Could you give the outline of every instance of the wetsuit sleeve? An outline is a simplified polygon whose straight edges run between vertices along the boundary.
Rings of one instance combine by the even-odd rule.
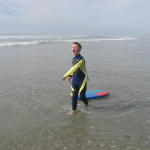
[[[73,76],[73,75],[82,65],[84,61],[83,60],[82,58],[81,60],[69,69],[68,71],[63,77]]]

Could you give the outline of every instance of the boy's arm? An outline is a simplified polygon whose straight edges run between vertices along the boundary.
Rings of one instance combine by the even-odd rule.
[[[72,76],[73,76],[73,74],[77,71],[78,67],[79,69],[80,67],[83,63],[83,59],[81,59],[81,60],[69,69],[68,72],[60,79],[65,80],[67,77]]]

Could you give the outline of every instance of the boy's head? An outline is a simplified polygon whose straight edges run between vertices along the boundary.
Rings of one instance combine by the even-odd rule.
[[[80,52],[82,47],[80,43],[76,42],[73,42],[72,45],[72,52],[73,56],[77,56]]]

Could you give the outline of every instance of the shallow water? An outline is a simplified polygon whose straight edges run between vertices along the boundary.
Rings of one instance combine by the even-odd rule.
[[[70,108],[69,83],[58,80],[67,70],[71,65],[70,42],[62,43],[61,42],[36,45],[5,47],[0,47],[0,107],[0,150],[56,150],[60,149],[69,150],[74,150],[78,149],[83,150],[149,150],[150,144],[150,84],[150,47],[149,40],[142,40],[140,39],[128,41],[106,41],[90,42],[86,41],[82,42],[83,48],[82,53],[86,60],[90,80],[88,84],[88,89],[95,89],[99,88],[104,89],[110,92],[110,96],[102,99],[90,101],[88,110],[84,110],[83,103],[79,102],[77,115],[73,116],[66,115]]]

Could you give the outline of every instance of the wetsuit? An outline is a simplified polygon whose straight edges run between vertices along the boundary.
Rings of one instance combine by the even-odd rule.
[[[83,101],[85,105],[88,105],[88,102],[85,95],[86,91],[87,83],[87,73],[85,65],[85,61],[83,57],[79,54],[77,56],[73,57],[72,62],[72,66],[69,70],[64,76],[65,77],[72,77],[71,85],[72,93],[72,110],[76,110],[77,106],[77,102],[78,96],[79,95],[81,100]]]

